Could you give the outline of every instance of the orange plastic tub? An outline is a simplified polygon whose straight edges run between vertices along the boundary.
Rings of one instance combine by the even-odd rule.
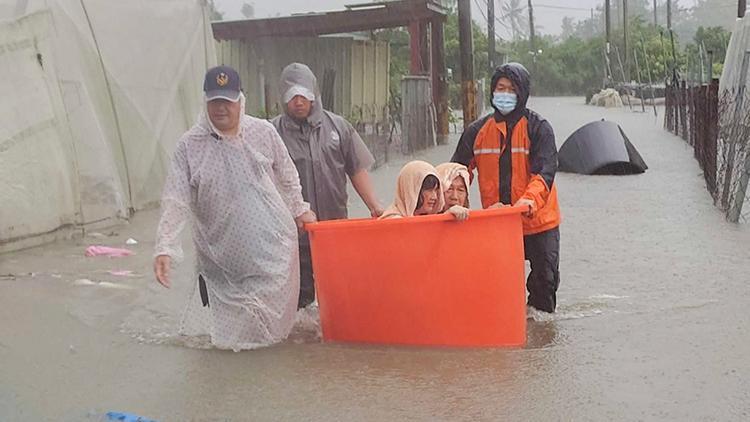
[[[523,346],[526,341],[526,320],[523,241],[521,217],[524,207],[509,207],[500,209],[472,211],[469,220],[457,223],[451,215],[423,216],[379,221],[373,220],[343,220],[317,223],[306,226],[311,240],[313,266],[324,341],[477,347],[488,346]]]

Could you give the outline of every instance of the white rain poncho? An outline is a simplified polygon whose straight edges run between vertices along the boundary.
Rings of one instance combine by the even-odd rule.
[[[192,220],[198,272],[206,281],[209,306],[204,308],[198,298],[197,276],[188,281],[196,286],[184,314],[180,331],[187,335],[209,334],[215,347],[235,350],[256,348],[281,341],[287,337],[295,320],[299,288],[299,272],[296,225],[293,218],[309,210],[309,205],[303,202],[298,174],[280,137],[270,123],[244,115],[245,99],[243,95],[239,135],[232,137],[218,136],[205,111],[201,115],[197,124],[184,134],[176,148],[162,197],[162,215],[157,232],[156,255],[168,255],[177,261],[183,256],[178,237],[188,219]]]

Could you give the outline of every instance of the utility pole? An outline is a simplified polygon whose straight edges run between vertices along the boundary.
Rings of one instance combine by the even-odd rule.
[[[671,5],[671,0],[667,0],[667,28],[670,33],[672,28],[671,21],[672,16]]]
[[[488,26],[488,51],[489,73],[491,76],[493,73],[496,65],[495,60],[495,6],[495,0],[487,0],[487,4]]]
[[[462,81],[462,103],[464,123],[464,128],[476,120],[477,116],[475,96],[476,94],[476,87],[474,78],[473,47],[471,9],[471,5],[470,0],[458,0],[459,43]]]
[[[671,74],[671,83],[674,90],[678,89],[677,73],[676,68],[676,58],[674,42],[674,37],[672,31],[672,27],[671,20],[672,16],[671,5],[671,0],[667,0],[667,31],[670,38],[671,48],[672,53]],[[674,126],[675,132],[678,132],[678,123],[679,115],[675,112],[675,121]],[[665,61],[666,63],[666,56]]]
[[[606,35],[607,51],[609,54],[609,45],[611,41],[610,34],[611,36],[611,13],[610,0],[605,0],[605,25]]]
[[[530,39],[529,37],[530,45],[530,49],[532,56],[533,63],[535,64],[537,51],[535,47],[534,19],[533,18],[533,8],[531,0],[528,0],[529,21],[530,31]]]
[[[654,27],[658,27],[657,8],[657,0],[654,0],[653,3],[654,23]]]
[[[623,0],[623,47],[625,67],[625,71],[626,83],[628,83],[630,79],[630,56],[628,50],[628,4],[627,0]]]
[[[445,49],[444,22],[436,18],[430,23],[431,45],[432,52],[431,56],[432,62],[433,96],[436,107],[438,136],[437,140],[439,145],[446,144],[449,131],[449,120],[448,91],[447,72],[445,62]]]
[[[610,0],[605,0],[605,32],[606,36],[605,51],[605,59],[607,67],[609,74],[608,76],[613,83],[614,81],[614,76],[611,71],[611,57],[610,53],[611,49],[611,21],[610,16],[611,12],[610,5]]]

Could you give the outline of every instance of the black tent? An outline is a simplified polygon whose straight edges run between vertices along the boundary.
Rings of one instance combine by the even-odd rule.
[[[558,156],[559,171],[577,173],[590,175],[594,174],[601,175],[606,174],[613,175],[636,174],[643,173],[648,167],[618,124],[602,120],[589,123],[575,131],[565,142],[560,149]]]

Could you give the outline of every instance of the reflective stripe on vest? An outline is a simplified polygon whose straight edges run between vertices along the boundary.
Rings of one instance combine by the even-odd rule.
[[[501,148],[481,148],[479,149],[475,149],[474,151],[474,155],[491,154],[499,155],[503,152]]]
[[[474,141],[474,159],[472,164],[478,171],[479,189],[483,207],[486,208],[500,201],[500,177],[508,177],[500,174],[500,157],[506,144],[511,150],[511,200],[513,204],[520,199],[533,179],[544,180],[539,176],[530,174],[530,141],[528,131],[528,120],[523,116],[514,126],[513,133],[508,133],[506,122],[495,122],[494,118],[489,118],[479,131]],[[523,217],[524,234],[531,234],[552,228],[559,225],[560,219],[556,188],[554,184],[546,196],[547,200],[532,218]]]

